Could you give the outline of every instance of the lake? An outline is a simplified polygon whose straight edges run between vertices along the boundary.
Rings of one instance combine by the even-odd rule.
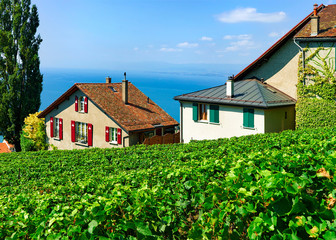
[[[225,83],[229,74],[224,71],[212,71],[210,72],[197,70],[193,71],[141,71],[140,70],[127,72],[127,79],[175,119],[179,122],[179,102],[174,100],[173,97],[179,95],[220,85]],[[82,70],[47,69],[41,70],[44,79],[43,86],[43,90],[41,96],[41,105],[40,110],[43,110],[47,107],[67,90],[75,83],[97,83],[101,82],[104,83],[107,76],[111,77],[113,82],[121,82],[124,76],[122,71]]]

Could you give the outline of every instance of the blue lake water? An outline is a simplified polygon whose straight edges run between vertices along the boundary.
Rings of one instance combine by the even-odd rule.
[[[174,100],[173,97],[179,95],[224,84],[227,79],[228,74],[223,71],[213,72],[204,72],[195,70],[195,72],[191,71],[186,72],[184,71],[167,72],[153,71],[133,71],[127,72],[127,79],[131,82],[146,95],[162,108],[175,119],[179,122],[179,102]],[[41,105],[40,110],[43,110],[47,107],[67,90],[75,83],[104,82],[106,77],[109,76],[112,78],[112,82],[121,82],[124,77],[122,71],[74,70],[60,70],[51,69],[47,70],[41,70],[44,79],[43,84],[43,90],[41,96]]]

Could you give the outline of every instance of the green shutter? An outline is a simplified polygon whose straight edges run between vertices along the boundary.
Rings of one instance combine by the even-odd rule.
[[[243,127],[254,128],[254,109],[252,109],[244,108],[243,111]]]
[[[249,126],[250,128],[254,128],[254,109],[249,109]]]
[[[247,108],[244,108],[243,111],[243,127],[248,127],[248,114],[249,112]]]
[[[194,121],[198,121],[198,103],[193,103],[193,119]]]
[[[219,106],[217,105],[210,105],[210,122],[217,123],[219,123]]]

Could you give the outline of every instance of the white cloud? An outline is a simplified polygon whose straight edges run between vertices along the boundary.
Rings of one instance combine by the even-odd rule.
[[[138,47],[133,47],[135,48],[132,50],[137,51],[140,49]]]
[[[204,36],[200,39],[203,41],[213,41],[213,38]]]
[[[176,46],[178,47],[183,48],[193,48],[198,47],[198,45],[200,44],[196,43],[182,42],[184,43],[180,43]]]
[[[180,52],[183,50],[179,49],[171,48],[166,48],[164,47],[160,49],[160,51],[165,52]]]
[[[272,32],[267,35],[270,37],[271,37],[275,38],[280,36],[280,33],[276,32]]]
[[[252,35],[246,34],[242,34],[240,35],[226,35],[222,38],[225,40],[236,40],[234,39],[243,40],[248,40],[252,38]]]
[[[228,52],[243,50],[255,48],[255,43],[253,41],[247,40],[239,40],[241,41],[232,42],[231,41],[230,46],[225,48],[225,51]]]
[[[268,36],[274,38],[278,38],[284,36],[286,33],[286,31],[280,31],[278,32],[272,32],[268,34]]]
[[[281,11],[282,12],[268,13],[258,13],[256,8],[239,8],[229,12],[225,12],[220,14],[216,16],[219,21],[226,23],[250,22],[259,22],[270,23],[283,21],[286,17],[286,13]]]

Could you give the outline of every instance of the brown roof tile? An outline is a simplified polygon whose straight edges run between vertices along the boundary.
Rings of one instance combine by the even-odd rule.
[[[178,122],[151,100],[147,101],[147,96],[143,93],[130,82],[128,84],[128,104],[124,104],[122,100],[121,87],[122,83],[77,83],[41,113],[38,117],[44,117],[55,107],[61,103],[66,97],[71,95],[78,89],[88,96],[89,99],[95,103],[98,107],[119,124],[127,131],[134,131],[148,129],[153,129],[154,125],[171,126],[178,125]],[[115,93],[111,87],[113,87],[116,91]]]
[[[0,143],[0,153],[10,153],[11,152],[6,143]]]
[[[311,36],[311,27],[310,20],[295,36],[295,38],[327,38],[332,37],[330,38],[336,37],[336,5],[329,5],[323,7],[325,8],[321,8],[317,15],[320,17],[320,27],[319,34],[316,36]]]

